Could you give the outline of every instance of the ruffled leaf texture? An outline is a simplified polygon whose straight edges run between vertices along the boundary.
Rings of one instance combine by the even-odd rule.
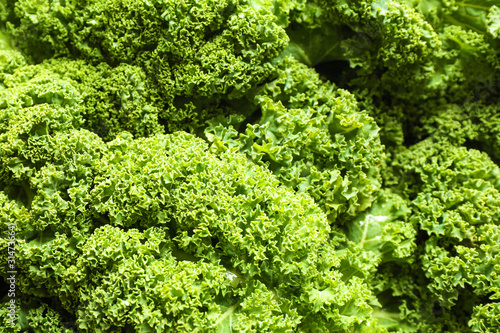
[[[372,117],[357,107],[356,99],[348,92],[320,79],[314,70],[302,65],[292,58],[284,58],[279,65],[279,75],[272,81],[251,93],[249,104],[254,106],[258,118],[254,123],[249,124],[237,117],[215,118],[205,131],[205,135],[212,144],[212,151],[217,152],[232,150],[244,153],[254,162],[266,166],[279,178],[282,183],[300,193],[308,193],[326,213],[330,221],[341,224],[367,209],[375,199],[376,193],[381,186],[380,175],[384,153],[378,134],[378,128]]]
[[[408,221],[418,229],[417,246],[417,261],[410,265],[390,264],[379,271],[376,286],[381,291],[379,299],[385,304],[399,304],[400,318],[413,323],[413,327],[425,330],[491,332],[499,328],[495,309],[499,298],[499,261],[500,170],[487,154],[478,150],[455,145],[447,141],[431,137],[414,145],[401,154],[392,165],[400,182],[394,189],[411,202],[412,213]],[[491,310],[486,315],[486,308]]]
[[[13,16],[7,24],[7,29],[20,50],[37,63],[49,58],[71,57],[85,60],[95,65],[105,62],[114,67],[123,64],[139,66],[157,88],[168,107],[164,116],[168,121],[169,132],[201,126],[205,120],[222,112],[217,104],[222,100],[239,98],[250,89],[265,81],[275,71],[271,61],[281,53],[288,41],[285,31],[275,23],[275,17],[263,8],[257,10],[240,0],[217,1],[205,0],[167,1],[135,1],[115,0],[78,2],[74,1],[42,1],[35,4],[28,0],[22,0],[15,3],[7,2]],[[44,48],[37,47],[43,42]]]
[[[20,53],[11,51],[2,51],[7,60],[2,76],[4,89],[0,93],[0,108],[11,110],[45,103],[65,107],[77,108],[82,118],[81,127],[91,130],[108,141],[122,131],[127,131],[137,136],[149,136],[155,133],[164,133],[164,126],[160,124],[159,114],[163,108],[163,104],[156,89],[147,79],[143,70],[135,66],[123,64],[113,68],[104,63],[95,66],[89,65],[80,60],[76,61],[63,58],[50,60],[38,65],[27,65]]]
[[[344,275],[340,270],[344,254],[339,249],[345,238],[341,232],[330,226],[326,216],[308,195],[294,192],[281,184],[271,172],[251,162],[242,154],[230,151],[214,155],[204,141],[184,132],[135,139],[126,131],[107,143],[94,133],[81,128],[81,111],[68,84],[58,98],[41,93],[46,87],[42,84],[30,98],[43,96],[41,104],[24,103],[13,94],[14,106],[0,109],[5,125],[0,130],[0,167],[2,228],[15,221],[18,232],[16,262],[18,266],[17,287],[22,295],[39,300],[30,311],[45,304],[65,315],[65,322],[73,320],[78,329],[85,332],[158,331],[212,331],[291,332],[295,330],[346,331],[359,327],[370,315],[368,286],[360,277]],[[2,261],[6,260],[6,240],[2,239]],[[53,314],[41,311],[36,320]]]

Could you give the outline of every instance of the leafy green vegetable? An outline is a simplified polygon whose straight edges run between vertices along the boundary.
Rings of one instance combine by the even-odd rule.
[[[299,192],[305,192],[312,196],[332,221],[351,218],[370,206],[380,185],[380,171],[383,155],[378,135],[378,128],[372,118],[358,108],[355,98],[349,93],[332,85],[322,82],[314,71],[290,58],[286,58],[279,67],[279,76],[274,80],[252,92],[252,103],[261,114],[258,120],[253,124],[241,124],[234,118],[224,119],[216,118],[207,129],[205,134],[212,143],[214,151],[223,151],[229,149],[245,153],[252,161],[265,165],[278,176],[281,182]]]
[[[498,332],[500,328],[500,125],[500,5],[494,0],[220,0],[85,0],[7,0],[0,3],[0,253],[1,266],[0,332],[349,332],[372,333],[403,332]]]
[[[84,331],[127,329],[150,330],[248,329],[271,331],[289,331],[298,327],[334,328],[343,330],[361,323],[370,312],[368,287],[357,276],[344,280],[335,251],[345,239],[341,232],[330,228],[325,216],[309,196],[298,194],[281,185],[269,171],[248,161],[243,155],[229,152],[216,156],[208,152],[208,145],[201,140],[182,132],[137,139],[125,132],[107,144],[95,134],[83,129],[75,130],[80,124],[70,112],[78,109],[44,103],[19,109],[5,130],[2,169],[10,182],[5,184],[4,206],[15,207],[12,196],[19,187],[27,190],[14,199],[22,204],[15,215],[24,217],[15,222],[22,231],[18,245],[19,287],[23,294],[44,298],[56,297],[61,306],[75,317],[77,326]],[[16,217],[8,215],[6,222],[13,221]]]

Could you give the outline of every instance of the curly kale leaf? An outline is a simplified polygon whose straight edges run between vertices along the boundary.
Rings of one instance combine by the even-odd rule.
[[[386,292],[378,297],[382,300],[390,299],[400,305],[400,311],[407,311],[403,317],[426,329],[439,329],[443,331],[468,330],[480,331],[481,327],[488,327],[492,318],[483,316],[480,309],[493,307],[500,295],[498,291],[498,223],[500,216],[500,168],[484,153],[476,150],[458,146],[446,141],[431,137],[410,147],[393,161],[394,175],[399,177],[399,184],[393,188],[411,203],[412,212],[409,221],[418,227],[417,247],[418,261],[410,266],[406,266],[407,271],[388,279],[383,277],[383,272],[401,270],[393,263],[382,271],[380,288]],[[399,276],[415,276],[422,280],[418,284],[407,283],[405,288],[397,287],[396,281]],[[419,315],[426,309],[427,314],[419,325]],[[388,293],[396,298],[387,297]]]
[[[164,116],[168,121],[168,127],[170,131],[200,126],[211,115],[222,113],[218,105],[221,100],[239,98],[250,89],[264,82],[275,71],[271,61],[280,54],[288,42],[288,38],[284,30],[275,23],[275,17],[264,9],[256,10],[243,1],[188,0],[184,1],[132,1],[116,0],[77,2],[42,1],[34,7],[30,0],[23,0],[16,3],[16,19],[9,22],[9,31],[19,48],[37,62],[50,58],[69,56],[85,60],[94,64],[106,62],[115,67],[123,63],[141,67],[158,88],[164,101],[169,107]],[[45,43],[41,49],[39,43]]]
[[[224,120],[216,117],[205,131],[214,151],[235,150],[245,153],[252,161],[266,166],[285,184],[296,191],[310,194],[332,221],[352,218],[370,206],[374,199],[375,192],[380,188],[380,169],[384,153],[378,134],[378,128],[372,118],[357,108],[356,100],[351,94],[328,83],[322,82],[315,72],[291,58],[285,58],[281,63],[278,77],[251,94],[250,105],[254,106],[259,117],[255,124],[246,124],[234,117]],[[238,131],[232,125],[232,121]]]
[[[362,324],[369,317],[370,309],[366,302],[370,294],[366,284],[358,277],[344,276],[340,269],[344,253],[335,253],[345,237],[337,230],[331,229],[325,215],[307,195],[295,193],[282,185],[268,170],[249,161],[244,155],[228,151],[217,156],[210,153],[208,144],[184,132],[136,139],[125,132],[107,144],[90,131],[75,129],[68,109],[45,103],[22,109],[22,113],[11,119],[6,136],[11,150],[5,156],[2,169],[12,188],[25,186],[29,191],[13,196],[14,191],[3,197],[8,219],[21,218],[17,254],[19,290],[24,294],[57,301],[64,310],[75,317],[79,328],[83,331],[129,329],[152,329],[177,330],[207,327],[238,330],[251,327],[263,331],[290,331],[297,328],[315,327],[319,330],[347,331]],[[24,156],[15,169],[9,165],[9,156]],[[141,293],[145,288],[151,292],[147,295]]]
[[[6,72],[4,82],[5,89],[0,92],[0,107],[4,108],[4,113],[19,112],[13,110],[33,105],[45,103],[77,108],[85,124],[76,126],[78,128],[82,127],[93,131],[106,140],[111,140],[114,136],[122,131],[128,131],[138,136],[147,136],[157,133],[162,133],[164,129],[160,122],[159,115],[163,107],[163,103],[159,96],[158,92],[147,78],[143,70],[135,66],[123,64],[113,68],[105,63],[101,63],[97,66],[88,65],[82,61],[64,59],[50,60],[37,65],[21,66],[10,73]]]

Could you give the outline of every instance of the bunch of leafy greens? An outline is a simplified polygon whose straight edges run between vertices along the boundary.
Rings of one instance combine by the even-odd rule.
[[[0,329],[6,332],[496,332],[500,331],[500,7],[494,0],[352,0],[104,0],[6,0],[0,3],[0,254],[2,284]],[[14,284],[7,263],[16,270]],[[15,251],[9,238],[15,228]],[[14,320],[10,319],[12,299],[15,303]]]

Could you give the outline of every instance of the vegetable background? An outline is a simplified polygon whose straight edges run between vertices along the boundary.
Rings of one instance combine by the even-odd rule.
[[[352,0],[49,0],[3,0],[0,4],[0,198],[1,330],[8,332],[500,332],[500,4],[493,0]],[[11,224],[15,224],[16,326],[9,324],[8,235]]]

